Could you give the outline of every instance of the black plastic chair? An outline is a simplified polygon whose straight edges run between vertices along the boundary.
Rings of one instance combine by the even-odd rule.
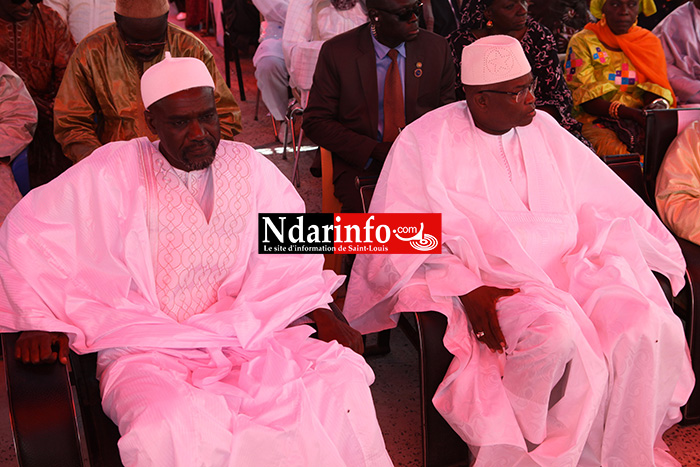
[[[229,88],[231,87],[231,81],[230,77],[231,73],[230,66],[230,62],[233,61],[236,71],[237,79],[241,101],[246,101],[246,98],[239,52],[237,44],[237,38],[235,32],[231,30],[224,11],[221,12],[221,17],[224,33],[224,55],[225,77],[226,83]],[[232,12],[235,16],[235,8]],[[259,30],[259,20],[257,29]],[[257,109],[256,111],[256,118],[257,116]]]
[[[696,118],[700,118],[700,108],[677,108],[671,109],[646,110],[646,135],[643,171],[647,190],[652,199],[655,192],[655,183],[658,172],[666,152],[668,148],[679,132],[679,122],[686,123],[691,119]]]
[[[423,462],[425,467],[439,467],[468,466],[471,460],[471,454],[467,445],[445,420],[432,403],[432,399],[439,385],[442,381],[453,358],[452,354],[444,347],[443,340],[447,325],[447,317],[435,311],[415,312],[419,342],[419,362],[421,397],[421,412],[423,443]]]
[[[439,413],[432,403],[432,398],[445,375],[454,356],[444,347],[443,340],[447,324],[447,318],[436,311],[414,312],[416,327],[402,313],[397,324],[418,351],[419,357],[420,396],[423,450],[423,462],[425,467],[447,467],[469,465],[471,457],[468,446]],[[356,178],[355,183],[360,193],[364,212],[368,211],[378,178],[376,175]],[[383,353],[388,353],[390,349],[390,330],[378,332],[377,341]]]
[[[96,353],[80,356],[71,352],[69,367],[58,363],[49,365],[25,365],[14,358],[15,343],[19,334],[2,334],[2,345],[11,421],[19,466],[32,467],[78,467],[84,465],[81,447],[81,434],[78,427],[78,413],[81,417],[88,457],[90,466],[109,467],[122,467],[116,443],[119,438],[118,429],[101,409],[99,386],[95,375]],[[78,396],[79,406],[73,398],[73,388]]]
[[[378,178],[378,176],[369,176],[361,177],[359,176],[355,178],[355,185],[359,192],[363,208],[363,212],[367,213],[368,211]],[[377,333],[377,342],[374,348],[366,349],[365,355],[382,355],[390,352],[390,336],[391,330],[385,330]],[[418,332],[414,326],[410,323],[404,315],[400,315],[397,325],[404,333],[408,339],[418,351],[420,347]]]
[[[80,467],[84,465],[82,452],[87,451],[90,467],[122,467],[117,444],[120,436],[117,426],[102,411],[99,383],[96,377],[97,353],[78,355],[71,351],[69,366],[58,363],[42,365],[26,365],[15,359],[14,350],[19,333],[7,333],[1,335],[11,421],[18,462],[21,467]],[[338,318],[345,321],[345,317],[336,305],[331,303],[331,309]],[[78,416],[83,425],[83,434],[79,430]],[[81,451],[83,442],[86,448]]]

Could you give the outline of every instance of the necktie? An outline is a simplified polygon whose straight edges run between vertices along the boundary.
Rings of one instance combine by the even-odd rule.
[[[404,102],[401,79],[397,59],[398,51],[392,48],[388,54],[392,61],[389,67],[385,78],[384,89],[384,100],[383,104],[384,120],[383,141],[388,142],[393,142],[398,135],[399,129],[405,126]]]

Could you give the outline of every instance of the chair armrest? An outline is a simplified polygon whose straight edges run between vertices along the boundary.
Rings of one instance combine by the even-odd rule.
[[[607,155],[602,158],[605,163],[609,165],[615,163],[623,163],[632,162],[641,163],[641,156],[637,153],[630,153],[628,154]]]
[[[378,176],[356,176],[355,181],[355,185],[357,189],[361,189],[367,186],[375,186],[378,180]]]
[[[682,293],[687,291],[689,300],[687,313],[683,313],[682,310],[674,310],[684,322],[686,326],[686,334],[688,341],[692,343],[692,338],[700,336],[700,329],[696,329],[700,323],[695,318],[694,308],[700,305],[700,246],[679,237],[675,237],[681,248],[686,264],[686,285]]]
[[[359,191],[361,199],[364,213],[368,213],[372,197],[378,180],[378,176],[357,176],[355,179],[355,186]]]
[[[2,343],[3,357],[13,433],[19,464],[25,466],[83,466],[69,375],[66,366],[59,363],[39,365],[29,365],[15,359],[14,353],[15,343],[20,334],[2,334]]]
[[[349,323],[338,306],[335,302],[331,302],[329,305],[330,309],[336,317],[339,320],[345,324],[349,325]]]
[[[654,204],[652,198],[650,197],[646,188],[644,175],[639,154],[633,153],[628,154],[605,156],[603,159],[610,169],[614,171],[647,205],[654,209]]]
[[[669,303],[672,307],[673,303],[673,293],[670,281],[667,277],[662,274],[655,271],[652,271]]]

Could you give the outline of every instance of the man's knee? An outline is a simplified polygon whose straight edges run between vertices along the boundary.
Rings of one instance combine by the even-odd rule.
[[[536,318],[530,325],[517,345],[522,349],[524,347],[536,347],[543,353],[556,356],[564,361],[567,361],[572,358],[575,350],[575,346],[574,337],[576,334],[577,323],[568,314],[561,312],[547,312]]]
[[[183,414],[182,404],[163,398],[158,398],[149,401],[137,408],[129,419],[120,421],[119,426],[122,437],[119,442],[120,455],[124,464],[128,466],[135,465],[155,466],[161,464],[174,462],[176,449],[179,446],[190,451],[194,446],[181,445],[188,441],[180,437],[177,432],[179,427],[185,426],[185,422],[182,418]]]
[[[161,392],[159,397],[149,398],[131,409],[134,411],[130,414],[129,421],[130,428],[137,428],[146,433],[160,430],[160,434],[165,434],[173,426],[182,426],[191,416],[192,405],[191,402],[182,397],[170,397],[172,396]]]
[[[259,60],[255,69],[255,77],[258,82],[274,80],[288,82],[288,74],[284,60],[271,56],[267,57],[264,57]]]

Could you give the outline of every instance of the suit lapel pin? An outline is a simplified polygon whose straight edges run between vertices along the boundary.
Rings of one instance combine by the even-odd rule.
[[[414,75],[416,78],[420,78],[422,75],[422,62],[418,61],[420,62],[416,62],[416,68],[414,71]]]

